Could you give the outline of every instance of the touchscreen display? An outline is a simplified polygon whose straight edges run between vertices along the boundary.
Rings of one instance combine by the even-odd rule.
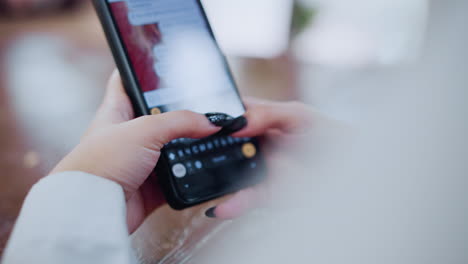
[[[225,60],[211,34],[209,25],[198,0],[108,0],[109,7],[123,44],[149,111],[154,114],[178,110],[189,110],[201,113],[216,112],[223,112],[235,117],[242,115],[245,112],[231,75],[226,66]]]

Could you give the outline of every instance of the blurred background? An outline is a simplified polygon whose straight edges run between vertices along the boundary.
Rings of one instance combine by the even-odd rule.
[[[443,237],[427,247],[419,246],[411,253],[391,251],[404,259],[424,263],[468,263],[468,257],[460,252],[468,252],[466,221],[468,213],[466,203],[466,154],[465,141],[467,107],[465,103],[468,80],[468,30],[468,2],[464,0],[297,0],[204,0],[204,5],[221,46],[228,57],[242,94],[276,100],[299,100],[310,104],[324,114],[369,132],[372,136],[367,143],[375,148],[359,148],[362,158],[386,151],[374,165],[376,170],[386,176],[370,182],[361,179],[359,189],[346,179],[348,190],[363,193],[385,183],[408,195],[419,194],[429,199],[419,201],[418,208],[432,208],[431,214],[412,215],[405,211],[399,216],[411,219],[413,224],[444,214],[457,222],[436,221],[419,232],[442,228]],[[107,78],[115,66],[91,3],[85,0],[0,0],[0,250],[4,247],[23,200],[30,187],[50,170],[79,140],[102,98]],[[183,252],[191,252],[207,232],[219,231],[225,224],[205,222],[202,207],[176,213],[162,207],[152,218],[177,219],[165,225],[148,223],[142,229],[173,230],[150,238],[134,238],[138,256],[148,262],[177,263],[188,258]],[[360,220],[347,228],[340,225],[341,235],[357,236],[369,226],[381,231],[387,225],[361,213]],[[423,242],[390,231],[381,235],[406,248]],[[312,240],[299,240],[303,246],[309,244],[319,252],[327,252],[338,246],[325,239],[325,245],[314,244]],[[394,183],[406,182],[398,172],[413,170],[414,182],[404,187]],[[417,255],[444,246],[448,249],[430,258]],[[390,160],[402,165],[396,169],[376,166]],[[405,208],[409,200],[401,199],[392,204],[392,208]],[[389,199],[395,196],[394,189],[377,189]],[[386,253],[373,248],[369,262]],[[379,240],[367,237],[359,242],[376,245]],[[422,186],[415,183],[429,178],[433,180],[431,186]],[[243,241],[253,234],[237,234],[237,241]],[[437,169],[428,169],[427,163],[438,164]],[[227,252],[234,264],[239,259]],[[317,262],[335,263],[316,257]],[[321,230],[311,228],[318,238]],[[338,213],[330,217],[348,218]],[[348,169],[356,171],[358,162]],[[211,262],[218,263],[223,261],[214,257]],[[324,216],[319,224],[329,223]],[[395,221],[394,226],[409,224]],[[270,223],[276,230],[279,223]],[[426,154],[434,154],[428,158],[421,158]],[[421,241],[431,240],[421,235]],[[389,262],[400,259],[388,257]],[[403,162],[414,159],[409,165]],[[450,212],[443,211],[450,205]],[[400,243],[410,240],[411,244]]]

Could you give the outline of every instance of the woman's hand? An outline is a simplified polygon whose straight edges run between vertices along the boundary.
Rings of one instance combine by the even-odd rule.
[[[148,215],[158,207],[163,205],[165,201],[155,177],[149,177],[159,158],[161,148],[170,141],[177,138],[201,138],[217,133],[221,129],[215,126],[203,115],[187,111],[180,111],[151,116],[146,116],[135,119],[131,104],[121,84],[120,77],[116,71],[110,80],[105,98],[94,120],[79,145],[56,166],[52,173],[68,171],[82,171],[114,181],[123,187],[127,201],[127,220],[130,233],[134,232]],[[237,137],[252,137],[261,136],[265,142],[262,151],[266,155],[267,164],[272,166],[286,160],[281,145],[285,146],[293,142],[297,142],[297,138],[307,134],[313,121],[315,122],[317,117],[311,109],[304,104],[293,102],[285,103],[269,102],[250,99],[246,100],[247,110],[246,117],[248,121],[247,127],[233,135]],[[229,219],[237,217],[266,200],[271,193],[270,184],[277,182],[280,177],[270,174],[267,182],[254,187],[243,190],[233,195],[230,199],[207,211],[207,215],[223,219]]]
[[[218,132],[220,128],[216,127],[203,115],[187,111],[178,111],[159,115],[139,117],[135,120],[130,102],[122,86],[119,75],[115,71],[110,80],[105,98],[91,126],[77,147],[68,155],[53,169],[52,173],[68,171],[81,171],[109,179],[121,185],[125,193],[127,204],[127,220],[130,233],[134,232],[151,212],[165,202],[159,187],[153,177],[148,177],[153,170],[160,156],[160,149],[167,143],[176,138],[202,138]]]
[[[245,116],[248,121],[247,127],[233,135],[236,137],[260,137],[263,139],[262,150],[267,164],[268,178],[265,182],[254,187],[242,190],[235,194],[229,199],[221,203],[216,207],[210,208],[205,214],[210,217],[215,217],[219,219],[230,219],[235,218],[260,205],[268,201],[275,191],[274,186],[286,186],[280,181],[288,181],[288,178],[277,174],[285,168],[293,169],[297,161],[288,151],[296,144],[303,144],[310,141],[310,131],[313,124],[328,122],[323,118],[319,118],[319,115],[306,105],[298,102],[286,102],[288,103],[261,101],[254,99],[245,100],[247,108],[247,112]],[[283,190],[276,190],[280,192]]]

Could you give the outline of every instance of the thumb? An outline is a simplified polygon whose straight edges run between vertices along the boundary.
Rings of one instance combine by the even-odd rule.
[[[199,114],[194,112],[183,110],[185,111],[178,111],[170,112],[158,115],[144,116],[122,124],[122,125],[126,126],[126,134],[141,142],[144,146],[159,150],[165,144],[174,139],[181,138],[201,138],[209,136],[219,131],[221,128],[216,126],[209,121],[205,115]]]
[[[248,188],[235,193],[232,197],[226,201],[220,204],[212,210],[214,210],[213,215],[218,219],[233,219],[239,217],[247,212],[256,206],[259,201],[259,195],[257,191],[253,188]]]

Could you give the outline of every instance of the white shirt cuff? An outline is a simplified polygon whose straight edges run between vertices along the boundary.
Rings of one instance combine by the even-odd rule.
[[[35,184],[27,196],[5,252],[3,262],[4,264],[17,263],[100,263],[127,264],[133,262],[126,222],[126,209],[124,192],[120,185],[109,180],[82,172],[64,172],[46,177]]]

